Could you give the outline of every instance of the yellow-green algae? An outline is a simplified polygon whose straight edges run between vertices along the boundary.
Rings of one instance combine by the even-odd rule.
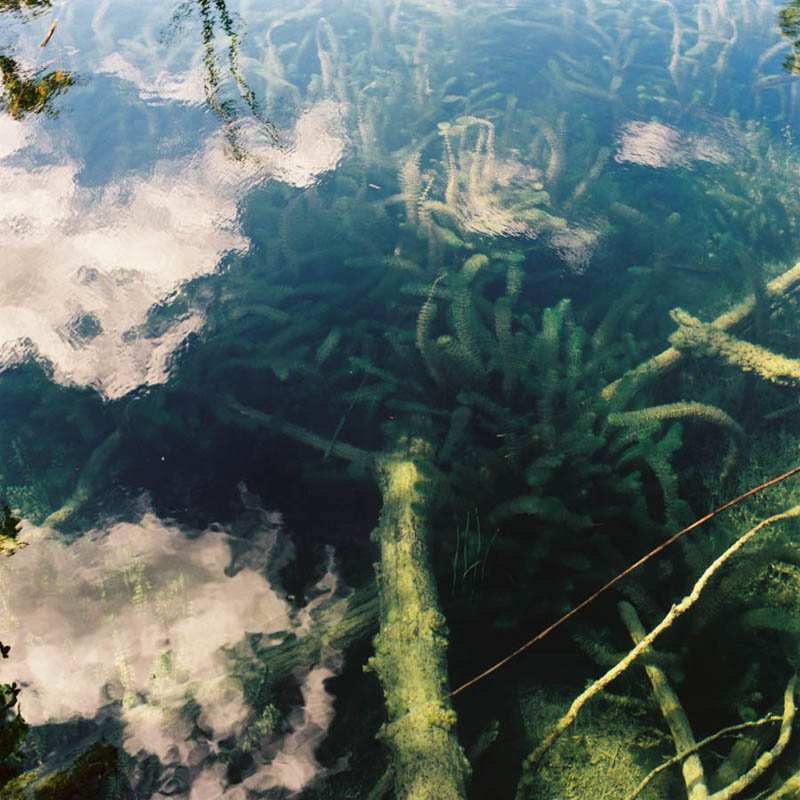
[[[469,765],[455,734],[456,714],[445,697],[447,690],[447,631],[443,614],[439,611],[435,583],[429,564],[426,523],[420,512],[423,502],[420,486],[424,479],[413,456],[425,453],[424,443],[417,441],[411,444],[415,454],[399,450],[376,458],[376,471],[383,498],[383,506],[378,526],[372,536],[380,548],[380,564],[377,568],[381,622],[380,631],[375,638],[375,654],[368,663],[382,682],[388,719],[379,736],[390,748],[396,796],[399,800],[456,800],[464,797]]]
[[[754,372],[770,382],[782,385],[797,385],[800,381],[800,361],[777,354],[765,348],[737,338],[719,329],[713,325],[702,322],[682,309],[674,309],[671,314],[672,319],[679,325],[679,329],[670,337],[670,342],[680,350],[690,350],[700,355],[719,359],[746,372]]]

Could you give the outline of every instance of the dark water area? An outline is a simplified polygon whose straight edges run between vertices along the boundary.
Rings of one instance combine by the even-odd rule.
[[[800,4],[775,0],[369,1],[4,2],[0,1],[0,506],[7,503],[1,540],[0,629],[2,696],[0,798],[68,786],[74,796],[251,800],[255,798],[701,798],[742,781],[741,797],[792,797],[800,765],[788,684],[800,664],[800,557],[793,478],[761,491],[663,550],[536,644],[452,697],[446,695],[492,667],[685,525],[798,463],[800,347],[797,324],[800,238]],[[631,650],[636,614],[648,632],[695,587],[698,597],[642,658],[596,695],[546,753],[540,746],[576,697]],[[434,699],[392,701],[392,692],[416,669],[436,675]],[[386,547],[415,533],[415,569],[394,570]],[[419,476],[392,499],[389,462]],[[428,743],[409,764],[405,724]],[[773,516],[738,553],[722,557],[737,540]],[[650,773],[699,742],[697,755]],[[678,723],[663,720],[670,703],[685,712]],[[433,756],[435,739],[456,759]]]

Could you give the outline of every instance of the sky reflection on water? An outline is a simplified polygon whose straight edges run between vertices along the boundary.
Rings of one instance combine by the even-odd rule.
[[[213,273],[225,253],[247,250],[248,243],[238,224],[238,206],[246,190],[269,176],[303,188],[339,163],[347,141],[339,107],[328,100],[302,111],[280,147],[265,139],[258,124],[241,131],[249,152],[246,162],[230,159],[224,136],[211,127],[200,137],[192,136],[191,126],[177,133],[179,141],[162,140],[158,122],[133,133],[145,137],[144,150],[126,138],[125,119],[136,119],[137,109],[130,109],[128,87],[135,89],[146,118],[152,120],[165,103],[201,107],[206,99],[197,49],[179,36],[166,46],[152,39],[160,29],[167,29],[169,17],[153,14],[144,30],[131,26],[135,6],[98,5],[90,19],[94,38],[78,37],[88,6],[68,5],[61,14],[55,53],[86,77],[72,95],[57,121],[32,115],[22,122],[0,116],[0,243],[5,259],[0,330],[0,365],[6,367],[32,356],[52,364],[54,381],[95,387],[105,399],[119,398],[139,386],[162,382],[168,377],[171,357],[190,333],[201,331],[204,320],[201,310],[192,308],[155,336],[144,330],[148,312],[192,278]],[[113,76],[110,93],[95,97],[92,74]],[[114,154],[134,145],[135,161],[116,160]],[[80,99],[86,91],[97,102],[93,112]],[[87,150],[80,137],[82,127],[94,145]],[[163,149],[184,151],[172,157],[159,157]],[[101,181],[94,159],[107,175]],[[184,64],[174,51],[190,58]],[[170,55],[166,62],[154,55]]]
[[[410,0],[158,3],[67,0],[30,7],[0,1],[0,259],[0,401],[12,423],[0,428],[0,490],[25,509],[28,546],[11,559],[0,587],[2,635],[14,631],[13,677],[24,684],[24,715],[33,726],[70,726],[78,716],[115,736],[141,772],[149,754],[165,767],[156,797],[175,789],[196,800],[251,797],[279,786],[295,795],[325,771],[316,751],[335,715],[325,680],[343,670],[342,653],[330,646],[299,671],[276,728],[231,676],[230,650],[256,662],[254,637],[306,632],[346,595],[325,536],[349,538],[371,583],[374,486],[364,491],[364,472],[335,473],[329,456],[336,442],[378,449],[399,432],[436,431],[439,467],[454,474],[453,508],[434,549],[451,608],[470,611],[498,642],[557,599],[544,590],[535,603],[516,594],[559,579],[573,594],[622,553],[605,528],[631,532],[625,502],[652,513],[642,538],[670,525],[713,480],[690,464],[697,420],[615,435],[596,401],[599,385],[668,345],[678,303],[708,318],[755,291],[800,253],[799,80],[781,70],[791,44],[779,35],[776,3],[759,0],[587,0],[517,3]],[[698,368],[657,396],[637,397],[616,419],[690,395],[725,405],[716,420],[747,413],[757,403]],[[305,604],[288,596],[269,560],[289,564],[293,547],[278,515],[236,484],[248,469],[269,507],[294,504]],[[573,486],[572,463],[624,488],[595,522],[594,486]],[[276,434],[285,418],[328,444],[325,455],[299,456]],[[552,403],[525,383],[549,357],[554,366],[538,383],[555,387],[561,367],[579,402]],[[527,501],[544,486],[525,525],[538,532],[548,514],[557,522],[530,548],[506,490]],[[510,510],[480,595],[492,535],[479,525],[505,504]],[[751,434],[758,438],[776,388],[769,387]],[[234,750],[251,771],[234,777],[224,762]],[[564,519],[584,536],[560,551]],[[478,659],[462,627],[462,659]],[[243,504],[245,525],[221,523]],[[703,431],[698,448],[711,451],[719,442]],[[775,347],[796,348],[790,331]],[[363,713],[377,728],[380,710]]]

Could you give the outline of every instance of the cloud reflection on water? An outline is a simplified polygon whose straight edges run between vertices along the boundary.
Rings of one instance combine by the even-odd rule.
[[[224,762],[218,758],[220,742],[231,736],[240,742],[253,711],[246,704],[241,684],[230,676],[230,661],[221,648],[234,648],[240,656],[250,652],[247,635],[291,631],[299,636],[311,627],[313,610],[331,605],[338,587],[331,560],[316,589],[315,601],[299,612],[265,578],[270,559],[284,560],[293,547],[282,530],[281,515],[259,509],[234,527],[236,536],[217,529],[190,538],[177,527],[146,512],[137,523],[117,522],[68,544],[52,530],[25,525],[21,538],[30,545],[3,562],[3,579],[0,585],[0,616],[5,642],[12,645],[10,658],[2,663],[2,680],[22,684],[21,709],[29,725],[65,722],[76,717],[101,720],[117,714],[124,724],[124,748],[138,760],[154,753],[166,767],[185,766],[195,800],[235,797],[242,787],[263,789],[280,785],[297,792],[321,770],[313,754],[332,718],[332,699],[322,683],[336,671],[340,659],[334,652],[321,664],[309,666],[301,687],[305,703],[289,719],[289,732],[251,747],[255,766],[243,783],[230,786]],[[200,709],[196,721],[181,712],[190,696]]]
[[[188,161],[158,161],[149,177],[131,176],[94,190],[79,186],[76,179],[81,164],[65,161],[35,168],[0,162],[0,247],[5,255],[0,291],[0,366],[5,367],[31,355],[43,358],[53,366],[53,379],[60,383],[94,386],[105,398],[116,398],[141,385],[157,383],[166,379],[169,357],[189,333],[202,327],[200,312],[189,312],[156,337],[148,337],[137,330],[145,321],[149,309],[190,278],[212,272],[225,252],[248,246],[236,223],[238,186],[217,166],[213,143]],[[51,149],[35,127],[29,135],[40,154]],[[10,121],[3,119],[0,140]]]
[[[249,242],[238,227],[238,203],[250,185],[271,177],[299,187],[313,184],[321,173],[335,168],[344,153],[346,141],[340,108],[331,101],[323,101],[300,115],[284,149],[255,141],[248,164],[233,164],[224,156],[221,136],[212,137],[190,158],[157,161],[148,175],[125,176],[98,188],[80,187],[77,177],[82,165],[71,160],[35,167],[18,165],[22,158],[0,160],[0,246],[5,256],[0,288],[0,369],[32,356],[52,364],[54,381],[93,387],[107,399],[117,398],[140,386],[166,381],[171,357],[188,335],[201,329],[204,321],[200,309],[188,310],[155,336],[142,331],[149,310],[192,278],[212,273],[226,252],[247,249]],[[0,140],[6,142],[3,155],[12,156],[26,150],[52,155],[54,148],[36,126],[6,130],[14,122],[0,118]]]

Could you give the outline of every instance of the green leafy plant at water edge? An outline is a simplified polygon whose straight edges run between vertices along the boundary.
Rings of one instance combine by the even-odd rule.
[[[0,95],[0,111],[6,111],[13,119],[20,120],[30,113],[56,114],[52,101],[59,95],[67,91],[75,82],[74,77],[67,70],[57,70],[36,75],[26,75],[12,57],[0,53],[0,75],[2,79],[3,91]]]
[[[3,540],[15,540],[20,531],[20,526],[21,520],[13,516],[8,505],[4,504],[2,508],[3,515],[0,521],[0,537],[3,537]]]
[[[0,555],[7,556],[13,555],[19,548],[27,546],[26,542],[18,541],[17,537],[20,532],[20,526],[21,520],[13,516],[8,505],[3,505],[2,510],[2,519],[0,519]]]
[[[22,716],[18,702],[18,696],[21,690],[15,682],[8,684],[0,684],[0,788],[23,771],[24,758],[19,751],[28,733],[29,727]],[[12,515],[8,504],[3,504],[0,522],[0,553],[6,556],[12,556],[17,549],[25,544],[16,540],[20,531],[20,519]],[[0,642],[0,656],[4,659],[8,658],[10,647]]]
[[[0,788],[24,770],[24,757],[21,753],[20,749],[29,731],[29,727],[22,716],[18,703],[18,697],[20,689],[15,682],[11,684],[0,684]],[[2,656],[6,657],[7,647]]]

